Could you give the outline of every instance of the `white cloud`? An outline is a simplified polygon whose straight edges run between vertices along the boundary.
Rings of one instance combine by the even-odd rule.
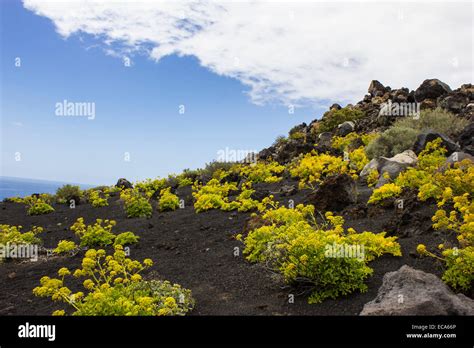
[[[268,2],[240,1],[117,1],[100,1],[74,0],[66,1],[24,0],[24,7],[40,15],[50,18],[54,22],[58,33],[64,37],[80,32],[94,35],[105,43],[107,52],[117,51],[121,55],[129,55],[135,52],[145,54],[159,61],[162,57],[173,54],[196,56],[203,66],[218,74],[238,79],[249,88],[248,93],[253,102],[260,103],[274,102],[291,103],[321,103],[325,101],[354,102],[361,98],[373,78],[395,88],[404,86],[414,89],[426,78],[438,78],[456,88],[461,84],[473,81],[473,15],[471,2],[456,3],[406,2],[391,3],[359,2],[321,2],[307,1],[295,3],[291,1]]]

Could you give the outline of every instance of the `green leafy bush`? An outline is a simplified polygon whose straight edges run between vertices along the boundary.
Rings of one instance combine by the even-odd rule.
[[[13,226],[5,224],[0,224],[0,245],[6,245],[7,243],[14,244],[40,244],[41,240],[36,236],[43,232],[43,228],[39,227],[33,226],[30,231],[26,232],[21,232],[22,226]]]
[[[109,195],[108,193],[96,190],[91,190],[89,193],[89,201],[93,207],[101,207],[108,206],[108,199]]]
[[[263,226],[253,229],[244,240],[245,247],[244,253],[249,261],[263,263],[273,269],[282,273],[286,281],[290,283],[303,283],[311,286],[313,291],[309,299],[309,303],[318,303],[327,298],[333,298],[351,293],[357,290],[362,292],[368,290],[364,280],[373,273],[372,269],[366,264],[370,261],[383,254],[401,255],[400,246],[395,241],[397,237],[385,237],[385,232],[377,234],[370,232],[357,233],[353,228],[343,229],[344,219],[340,216],[334,216],[331,212],[326,212],[326,221],[321,224],[317,223],[314,214],[314,207],[310,205],[306,206],[300,204],[294,209],[289,209],[285,207],[278,207],[278,204],[267,201],[272,207],[263,212],[261,218],[265,222]],[[351,254],[340,254],[339,248],[351,250]],[[243,239],[239,234],[238,239]]]
[[[137,217],[144,217],[148,218],[152,216],[153,209],[150,203],[148,198],[146,198],[140,194],[137,190],[132,189],[122,190],[120,197],[124,202],[125,210],[128,218]]]
[[[229,203],[228,196],[229,191],[238,189],[235,183],[220,183],[218,179],[212,179],[205,185],[201,185],[196,183],[193,186],[193,196],[195,200],[194,207],[197,213],[211,209],[221,209],[225,204]]]
[[[426,131],[433,131],[445,134],[449,136],[456,135],[468,125],[468,121],[452,114],[442,109],[438,108],[433,110],[421,110],[419,119],[412,117],[405,117],[397,119],[391,127],[380,135],[381,136],[370,142],[366,149],[367,154],[370,159],[382,156],[391,157],[403,151],[411,148],[419,134]]]
[[[154,179],[148,179],[135,183],[134,188],[135,186],[135,188],[134,192],[139,193],[143,193],[147,198],[151,198],[158,190],[158,192],[166,187],[168,183],[167,179],[163,178],[162,179],[158,178]]]
[[[42,199],[36,199],[35,202],[30,205],[27,211],[28,216],[29,215],[41,215],[50,213],[55,211],[55,209],[47,203],[41,200]]]
[[[272,145],[274,147],[280,147],[288,142],[288,140],[284,135],[281,135],[277,136]]]
[[[179,206],[179,197],[172,193],[170,188],[167,188],[160,191],[160,197],[158,205],[160,211],[169,211],[176,210]]]
[[[243,176],[249,181],[253,183],[265,182],[266,183],[272,183],[280,181],[282,179],[281,175],[284,171],[285,167],[277,162],[272,161],[270,162],[259,162],[252,164],[238,165],[234,168],[236,169],[242,177]]]
[[[116,245],[114,254],[107,256],[105,250],[99,250],[91,249],[87,251],[82,262],[82,267],[72,272],[66,268],[61,268],[58,272],[59,278],[41,277],[40,285],[33,290],[34,296],[49,297],[54,301],[59,301],[70,305],[75,316],[157,316],[184,315],[193,308],[194,302],[190,290],[184,289],[179,285],[157,280],[145,281],[140,274],[144,270],[150,268],[154,263],[149,259],[145,259],[142,263],[127,257],[121,245]],[[74,293],[66,286],[65,278],[72,275],[78,279],[82,278],[85,293],[81,291]],[[65,310],[56,310],[52,315],[66,315]]]
[[[54,253],[59,254],[64,254],[69,253],[78,249],[78,247],[73,241],[61,240],[53,251]]]
[[[58,203],[68,203],[72,200],[74,200],[77,204],[79,199],[83,196],[83,193],[79,186],[67,184],[57,189],[56,194],[56,199]]]
[[[350,174],[355,176],[354,170],[350,170],[348,161],[346,161],[341,157],[334,156],[327,154],[320,154],[313,152],[303,156],[289,166],[289,169],[291,176],[300,179],[299,185],[300,189],[308,187],[314,188],[316,184],[321,183],[326,178],[334,175],[345,174]]]
[[[81,241],[80,245],[84,247],[105,246],[110,245],[113,243],[116,236],[111,231],[116,224],[115,220],[110,220],[96,219],[96,223],[93,225],[85,225],[84,220],[81,216],[71,227],[71,230],[75,232],[78,237],[80,237]]]
[[[346,107],[339,110],[335,109],[328,111],[321,120],[318,125],[318,132],[329,132],[333,130],[340,124],[346,121],[354,121],[361,118],[365,116],[364,112],[360,110],[352,108]]]
[[[382,156],[390,157],[409,149],[413,146],[419,132],[413,128],[394,126],[384,132],[368,144],[365,150],[367,155],[370,159]]]
[[[137,237],[133,232],[124,232],[117,235],[114,242],[114,245],[121,245],[123,246],[137,243],[139,239],[138,235]]]
[[[466,119],[461,118],[441,108],[432,109],[422,110],[418,119],[411,117],[405,117],[397,119],[393,125],[395,127],[410,128],[419,132],[419,133],[427,131],[433,131],[445,134],[451,136],[458,134],[461,131],[465,129],[469,123]]]

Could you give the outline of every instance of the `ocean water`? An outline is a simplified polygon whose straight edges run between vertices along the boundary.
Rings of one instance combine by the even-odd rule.
[[[9,177],[6,177],[0,176],[0,201],[5,198],[12,197],[22,197],[30,195],[34,193],[47,193],[54,194],[58,188],[68,183],[63,182],[46,181],[42,180],[28,179]],[[94,185],[74,184],[79,186],[83,189],[94,187]]]

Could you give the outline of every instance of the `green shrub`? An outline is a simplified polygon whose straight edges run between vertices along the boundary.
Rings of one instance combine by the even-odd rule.
[[[158,280],[144,281],[140,273],[153,265],[152,260],[146,259],[142,262],[128,258],[121,245],[116,245],[114,255],[106,255],[105,250],[99,250],[91,249],[87,251],[82,262],[82,268],[78,269],[73,272],[66,268],[59,269],[58,274],[59,278],[41,277],[40,286],[33,289],[33,295],[41,297],[49,297],[54,301],[59,301],[71,306],[74,316],[157,316],[184,315],[194,307],[194,301],[189,290],[183,289],[180,285]],[[72,275],[76,278],[83,279],[84,292],[73,293],[67,286],[65,280]],[[65,310],[55,310],[52,315],[65,315]]]
[[[73,241],[61,240],[53,251],[54,253],[59,254],[63,254],[71,252],[77,249],[78,247]]]
[[[111,230],[117,223],[113,220],[108,220],[96,219],[96,223],[93,225],[86,225],[83,218],[81,217],[71,226],[71,230],[75,232],[78,237],[80,237],[81,241],[80,245],[84,247],[104,246],[111,245],[116,237]]]
[[[327,112],[324,116],[319,123],[318,128],[318,132],[329,132],[333,130],[340,124],[346,121],[354,121],[361,118],[365,116],[364,112],[360,110],[352,108],[346,107],[339,110],[334,109]]]
[[[108,206],[108,200],[109,194],[107,193],[96,190],[91,190],[89,193],[89,201],[93,207],[99,207]]]
[[[22,226],[13,226],[4,224],[0,224],[0,245],[6,245],[7,243],[14,244],[40,244],[41,240],[36,236],[42,232],[43,232],[43,228],[39,227],[33,226],[31,230],[27,232],[21,232]]]
[[[333,298],[351,293],[357,290],[363,292],[367,290],[365,280],[374,271],[366,264],[383,254],[401,255],[400,246],[396,241],[396,237],[386,237],[384,232],[377,234],[370,232],[357,233],[353,228],[343,228],[344,219],[329,212],[325,215],[326,221],[321,224],[317,224],[314,214],[314,207],[310,205],[306,206],[301,204],[292,209],[281,207],[273,203],[271,209],[265,211],[261,217],[265,224],[250,231],[244,242],[245,246],[244,253],[249,261],[263,263],[268,267],[282,273],[288,283],[302,283],[311,286],[312,293],[309,299],[309,303],[318,303],[327,298]],[[340,253],[339,247],[351,247],[351,253]],[[241,240],[242,235],[236,237]]]
[[[117,235],[114,242],[114,245],[121,245],[123,246],[137,243],[139,239],[138,235],[137,237],[133,232],[124,232]]]
[[[58,203],[68,203],[72,200],[76,200],[80,199],[83,195],[83,193],[79,186],[67,184],[57,189],[56,194],[56,199]]]
[[[156,179],[148,179],[135,183],[135,189],[134,191],[138,193],[144,193],[147,198],[151,198],[157,190],[158,192],[166,187],[168,183],[168,180],[164,178],[162,179],[158,178]]]
[[[267,163],[266,162],[261,161],[253,164],[248,164],[236,165],[234,168],[239,171],[240,176],[244,177],[249,181],[253,183],[258,183],[262,182],[269,183],[273,183],[278,182],[282,180],[282,176],[281,176],[285,169],[285,166],[281,165],[277,162],[273,161]]]
[[[33,226],[30,231],[21,233],[22,226],[13,226],[4,224],[0,224],[0,247],[8,247],[8,245],[20,245],[41,244],[42,240],[36,236],[42,232],[44,228]],[[0,264],[7,258],[13,256],[8,254],[5,252],[0,252]]]
[[[53,195],[45,193],[41,194],[27,196],[16,202],[21,203],[23,203],[29,206],[33,205],[35,203],[39,200],[48,204],[51,205],[54,201],[55,200]]]
[[[125,210],[128,218],[139,217],[144,217],[148,218],[152,216],[153,209],[147,198],[139,196],[133,196],[130,200],[125,202]]]
[[[192,194],[195,200],[194,207],[197,213],[208,210],[213,209],[221,209],[229,203],[228,197],[229,191],[238,189],[235,183],[221,183],[216,179],[212,179],[205,185],[203,185],[196,183],[193,186],[193,192]]]
[[[405,117],[397,119],[393,125],[394,127],[411,128],[421,133],[427,131],[433,131],[445,134],[448,136],[452,136],[457,134],[467,126],[469,122],[465,119],[458,117],[443,109],[438,108],[434,109],[422,110],[418,119],[411,117]]]
[[[177,177],[178,183],[178,187],[183,187],[192,185],[194,181],[192,179],[181,174],[181,175]]]
[[[223,178],[222,174],[224,173],[228,174],[232,168],[235,164],[236,163],[228,162],[213,161],[211,162],[206,164],[204,168],[198,170],[200,177],[206,179],[216,178],[220,179]]]
[[[278,148],[279,147],[287,143],[288,141],[288,140],[285,136],[281,135],[279,135],[275,140],[272,145],[273,146]]]
[[[407,127],[397,127],[393,126],[384,132],[378,137],[376,138],[367,145],[366,150],[367,155],[370,159],[382,156],[391,157],[406,150],[410,149],[413,145],[419,133],[418,131]]]
[[[160,197],[158,205],[160,211],[171,211],[177,209],[179,206],[179,198],[175,194],[171,193],[170,188],[167,188],[160,191]]]
[[[41,215],[50,213],[55,211],[55,209],[51,206],[43,201],[39,199],[29,206],[27,213],[29,215]]]

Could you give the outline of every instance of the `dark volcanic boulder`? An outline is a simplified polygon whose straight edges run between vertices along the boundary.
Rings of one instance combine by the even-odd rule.
[[[459,143],[462,149],[466,152],[472,155],[474,155],[474,122],[468,125],[459,135],[458,140],[459,138]]]
[[[398,271],[386,273],[383,278],[383,284],[379,289],[376,298],[370,302],[366,303],[360,315],[427,315],[431,316],[436,315],[474,315],[474,300],[471,299],[461,294],[455,294],[436,276],[404,265]]]
[[[279,150],[276,154],[275,159],[278,162],[283,164],[287,163],[300,154],[308,153],[314,148],[314,144],[304,142],[300,139],[296,140],[291,139],[285,143]]]
[[[431,99],[435,100],[439,97],[452,91],[450,87],[446,84],[437,79],[426,79],[415,91],[415,98],[417,102],[421,102],[426,99]]]
[[[438,99],[438,106],[439,106],[453,113],[457,114],[461,112],[469,103],[469,97],[466,95],[461,93],[455,92],[450,93],[450,94],[443,96]]]
[[[461,87],[447,94],[440,96],[437,101],[437,105],[457,115],[472,121],[474,116],[474,86],[471,84],[463,84]]]
[[[345,136],[350,133],[354,131],[355,127],[355,126],[354,122],[350,121],[346,121],[338,125],[338,127],[337,134],[340,136]]]
[[[441,146],[446,147],[447,151],[446,155],[449,155],[454,152],[460,149],[458,145],[452,140],[445,135],[440,133],[432,132],[426,132],[428,133],[423,133],[418,136],[413,146],[413,150],[417,155],[425,148],[426,144],[440,137],[442,141]]]
[[[255,191],[251,194],[250,198],[256,200],[260,201],[269,196],[270,195],[270,191],[267,189],[265,184],[263,183],[257,183],[253,185],[252,188]]]
[[[332,211],[339,211],[343,209],[347,206],[357,201],[357,191],[355,182],[348,174],[341,174],[341,175],[329,177],[313,192],[307,197],[306,202],[307,203],[314,205],[317,210]]]
[[[376,80],[372,80],[370,84],[368,90],[368,94],[369,92],[371,96],[379,96],[384,95],[387,90],[386,89],[380,82]]]
[[[325,146],[330,147],[332,142],[332,133],[328,132],[323,132],[318,135],[318,144],[322,146]]]
[[[291,196],[297,193],[298,190],[297,189],[294,185],[284,185],[280,188],[279,193],[283,196]]]
[[[117,182],[115,186],[124,189],[133,188],[133,185],[128,180],[124,178],[120,178]]]

